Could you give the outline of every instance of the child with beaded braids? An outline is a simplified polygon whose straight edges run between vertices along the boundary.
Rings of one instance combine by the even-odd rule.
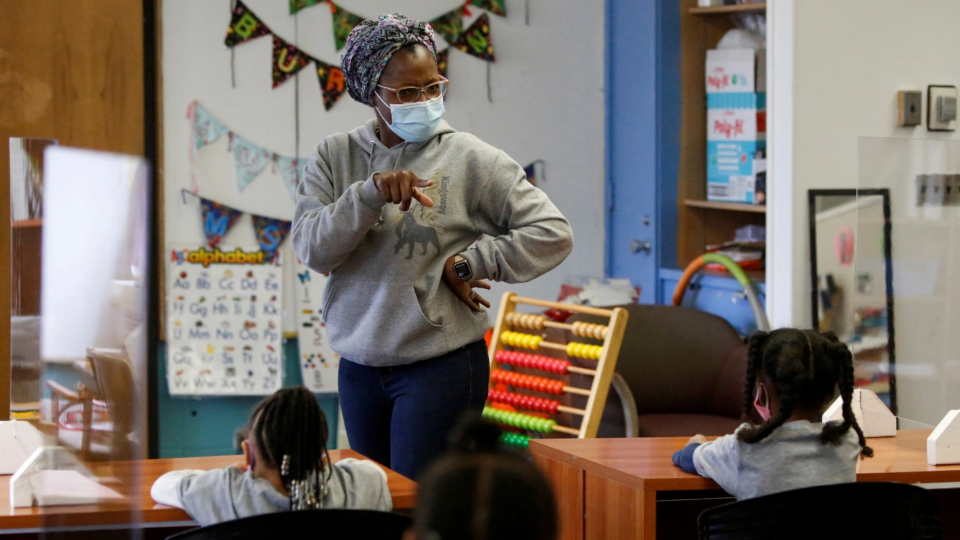
[[[345,508],[390,511],[392,506],[385,472],[373,462],[347,458],[331,464],[326,449],[328,433],[327,421],[313,394],[303,386],[282,389],[260,402],[251,416],[248,438],[242,442],[244,461],[239,465],[210,471],[188,470],[167,472],[152,485],[151,495],[156,502],[183,509],[202,526],[264,513],[319,508]]]
[[[744,423],[734,433],[708,443],[701,434],[691,438],[686,447],[673,456],[674,463],[685,471],[713,479],[726,491],[741,500],[810,486],[855,482],[857,457],[871,457],[873,452],[868,446],[851,408],[854,377],[850,350],[833,334],[793,329],[781,329],[769,333],[757,332],[750,337],[743,413],[746,420],[754,408],[765,423],[758,425]],[[821,424],[822,411],[834,398],[838,386],[842,400],[843,420]]]

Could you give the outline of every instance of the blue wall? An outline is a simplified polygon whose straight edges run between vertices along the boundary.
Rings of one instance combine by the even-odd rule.
[[[234,454],[240,452],[233,444],[235,431],[245,426],[252,410],[263,397],[174,398],[170,396],[167,386],[166,371],[166,344],[162,343],[159,352],[158,382],[159,458]],[[296,339],[284,340],[284,387],[303,384],[298,361],[299,353]],[[332,395],[318,395],[318,400],[327,418],[330,431],[330,448],[336,448],[338,426],[338,397]]]

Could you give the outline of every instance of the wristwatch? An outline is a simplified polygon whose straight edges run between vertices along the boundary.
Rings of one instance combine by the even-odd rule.
[[[454,258],[454,263],[453,268],[458,278],[462,281],[468,281],[473,276],[468,261],[460,255],[456,255]]]

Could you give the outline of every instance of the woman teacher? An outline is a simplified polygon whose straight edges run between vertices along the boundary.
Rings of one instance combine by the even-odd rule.
[[[489,362],[483,336],[490,325],[486,301],[475,289],[490,289],[486,280],[514,283],[530,281],[559,265],[572,250],[572,233],[568,222],[542,191],[527,182],[523,169],[505,153],[466,133],[453,130],[442,118],[448,81],[438,73],[434,35],[430,25],[395,14],[361,22],[349,35],[342,65],[350,97],[373,109],[374,117],[348,133],[337,133],[322,140],[308,164],[298,190],[292,237],[297,256],[312,270],[330,274],[324,296],[323,314],[332,348],[340,354],[339,381],[340,400],[350,447],[406,476],[415,478],[426,463],[444,449],[447,434],[464,410],[481,410],[488,394]]]

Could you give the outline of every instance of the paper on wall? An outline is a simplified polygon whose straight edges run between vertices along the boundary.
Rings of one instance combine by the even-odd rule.
[[[295,267],[296,279],[294,286],[298,333],[299,359],[304,386],[316,393],[336,393],[338,389],[338,370],[340,357],[330,346],[323,318],[323,295],[327,279],[325,275],[314,272],[297,260]]]
[[[278,259],[274,264],[264,264],[268,256],[257,248],[209,248],[205,246],[183,247],[171,247],[167,279],[167,336],[168,340],[167,381],[171,395],[267,395],[281,388],[283,361],[281,318],[282,308],[283,272]]]

